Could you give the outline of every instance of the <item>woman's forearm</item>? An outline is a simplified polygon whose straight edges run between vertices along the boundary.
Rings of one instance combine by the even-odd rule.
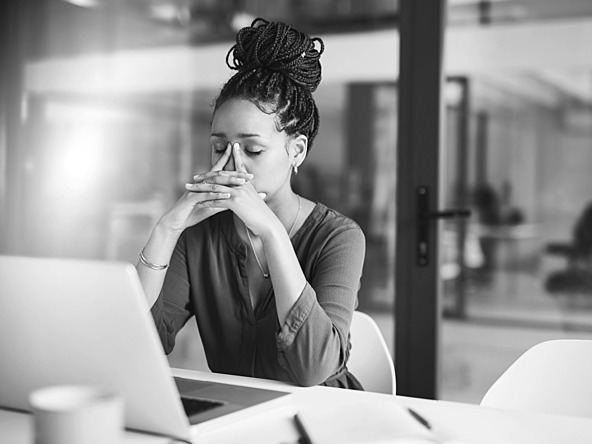
[[[288,234],[280,222],[277,227],[270,229],[262,239],[275,294],[277,313],[280,325],[283,325],[290,311],[298,299],[306,284],[306,279],[294,250]]]
[[[146,260],[151,263],[157,265],[168,265],[170,261],[173,251],[180,236],[180,232],[171,231],[165,227],[160,223],[157,223],[152,232],[143,250],[143,254]],[[136,266],[137,271],[149,306],[152,307],[161,291],[166,273],[167,269],[157,270],[153,269],[143,263],[139,260]]]
[[[348,334],[353,313],[355,309],[365,255],[365,241],[362,231],[356,226],[345,222],[338,228],[327,232],[319,233],[325,241],[322,250],[315,259],[314,279],[304,289],[297,303],[298,308],[282,326],[280,333],[276,337],[278,350],[282,358],[283,366],[291,375],[293,380],[302,385],[312,385],[319,384],[343,367],[347,358]]]

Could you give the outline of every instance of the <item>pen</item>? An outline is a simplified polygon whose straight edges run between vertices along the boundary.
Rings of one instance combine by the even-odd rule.
[[[313,444],[313,443],[307,431],[298,414],[297,413],[294,417],[294,421],[299,432],[301,436],[299,440],[299,444]]]
[[[412,409],[408,407],[407,409],[410,414],[420,423],[425,427],[431,431],[432,427],[430,423],[423,417],[415,411]]]

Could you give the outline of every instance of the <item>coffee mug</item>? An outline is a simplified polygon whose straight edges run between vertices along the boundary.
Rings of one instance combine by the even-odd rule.
[[[124,410],[122,398],[113,391],[103,387],[80,385],[58,385],[37,389],[29,395],[29,403],[34,416],[35,444],[117,444],[123,441],[124,425]]]

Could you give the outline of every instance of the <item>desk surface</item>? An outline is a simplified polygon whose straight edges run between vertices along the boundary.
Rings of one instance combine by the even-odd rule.
[[[448,444],[551,444],[592,443],[592,419],[570,417],[486,408],[475,405],[443,401],[437,401],[321,387],[304,388],[292,386],[278,382],[177,369],[172,372],[177,376],[209,380],[254,387],[277,389],[293,392],[293,402],[291,406],[271,411],[201,435],[197,443],[202,444],[221,444],[241,442],[263,444],[296,444],[300,436],[292,418],[295,412],[319,407],[330,409],[338,406],[342,409],[357,408],[364,404],[386,409],[394,403],[412,408],[429,420],[440,442]],[[33,443],[32,420],[30,415],[0,409],[0,444],[29,444]],[[124,444],[174,444],[170,439],[128,432]],[[395,440],[394,443],[411,443],[411,441]]]

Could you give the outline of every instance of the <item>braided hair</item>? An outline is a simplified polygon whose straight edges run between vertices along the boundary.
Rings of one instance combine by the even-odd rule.
[[[233,98],[239,98],[251,101],[262,111],[268,114],[275,113],[276,127],[278,131],[285,131],[289,136],[302,134],[308,137],[308,151],[318,131],[319,123],[319,113],[312,95],[321,81],[321,65],[319,59],[324,50],[324,44],[320,38],[312,38],[281,22],[271,22],[258,18],[252,22],[251,26],[243,28],[237,33],[236,43],[229,51],[226,58],[227,67],[237,71],[224,86],[214,104],[214,112],[226,101]],[[320,50],[315,48],[316,41],[320,46]]]

